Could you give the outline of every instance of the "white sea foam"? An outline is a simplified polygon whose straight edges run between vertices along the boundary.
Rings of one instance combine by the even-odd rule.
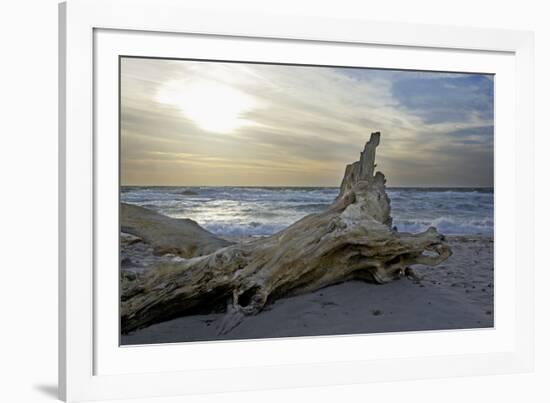
[[[306,215],[324,210],[338,194],[338,188],[242,187],[124,187],[121,193],[121,201],[146,207],[175,218],[191,218],[210,231],[219,235],[270,235],[281,230]],[[392,202],[392,213],[394,224],[400,231],[419,232],[433,226],[445,234],[489,234],[493,232],[493,189],[427,188],[389,188],[388,193]]]

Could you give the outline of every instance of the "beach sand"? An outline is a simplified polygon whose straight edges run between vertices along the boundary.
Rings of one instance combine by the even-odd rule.
[[[227,334],[219,335],[218,330],[224,317],[223,313],[188,316],[156,324],[121,337],[121,345],[140,344],[283,337],[354,334],[388,332],[454,329],[493,328],[493,238],[485,236],[449,236],[448,240],[454,255],[436,268],[413,266],[420,279],[403,278],[383,285],[352,281],[324,288],[313,293],[277,300],[257,315],[245,318],[242,323]]]

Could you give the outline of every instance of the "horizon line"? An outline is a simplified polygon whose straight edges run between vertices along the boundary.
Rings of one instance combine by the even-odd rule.
[[[324,188],[339,188],[341,185],[328,186],[330,185],[321,185],[317,186],[313,185],[164,185],[158,184],[154,185],[148,184],[122,184],[118,187],[190,187],[225,187],[248,188]],[[385,188],[466,188],[494,188],[494,185],[490,186],[472,185],[407,185],[403,186],[397,185],[392,185]]]

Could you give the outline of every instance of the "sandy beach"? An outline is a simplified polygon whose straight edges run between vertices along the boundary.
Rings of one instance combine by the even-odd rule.
[[[356,281],[350,281],[321,289],[312,293],[281,299],[269,305],[258,315],[248,317],[238,326],[226,334],[219,336],[218,332],[224,317],[223,313],[187,316],[149,326],[121,337],[121,345],[160,343],[307,336],[452,329],[487,328],[493,327],[493,239],[489,236],[449,236],[447,240],[454,253],[447,261],[435,268],[418,265],[414,267],[418,279],[404,277],[398,280],[382,285]]]

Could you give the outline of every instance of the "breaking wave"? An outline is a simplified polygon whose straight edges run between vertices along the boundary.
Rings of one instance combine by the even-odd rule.
[[[306,215],[324,210],[337,196],[338,188],[328,187],[143,187],[122,187],[121,198],[123,202],[136,204],[175,218],[191,218],[208,230],[220,236],[265,236],[278,232]],[[389,188],[388,192],[391,202],[394,225],[401,231],[416,233],[426,230],[430,226],[436,227],[441,233],[450,235],[481,234],[491,234],[493,230],[493,190],[488,188]]]

